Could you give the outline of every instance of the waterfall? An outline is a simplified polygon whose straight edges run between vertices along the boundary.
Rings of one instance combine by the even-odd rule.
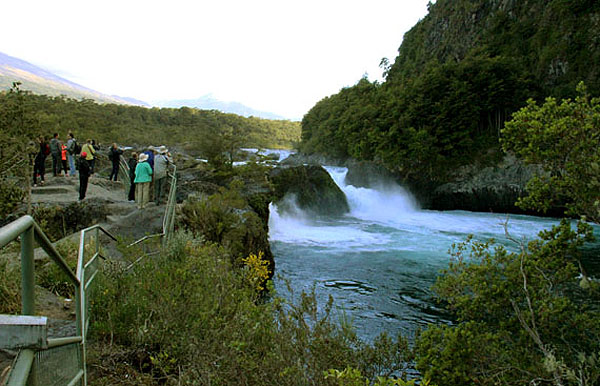
[[[416,201],[410,193],[400,186],[396,184],[379,185],[377,189],[357,187],[345,184],[345,179],[348,169],[341,167],[325,167],[332,177],[335,182],[346,195],[351,210],[350,215],[359,219],[367,221],[373,221],[385,223],[395,223],[399,222],[401,217],[408,215],[414,215],[418,208]]]

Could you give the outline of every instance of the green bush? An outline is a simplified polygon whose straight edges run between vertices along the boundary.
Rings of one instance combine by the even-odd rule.
[[[0,303],[0,314],[15,314],[20,313],[21,307],[21,277],[19,268],[12,265],[6,260],[0,260],[0,299],[3,299]]]
[[[232,261],[241,266],[241,259],[252,254],[257,254],[261,251],[266,254],[267,260],[272,260],[265,227],[260,217],[253,211],[241,192],[243,182],[235,179],[230,185],[229,189],[223,188],[218,193],[202,198],[190,198],[181,206],[181,221],[185,229],[192,232],[196,237],[200,237],[209,242],[216,243],[225,247],[229,253]]]
[[[228,252],[221,246],[203,243],[189,234],[179,233],[162,254],[144,259],[128,271],[115,264],[100,275],[96,294],[93,300],[93,337],[105,353],[94,357],[111,364],[115,359],[104,350],[109,345],[121,363],[127,363],[141,373],[150,374],[155,382],[227,385],[231,384],[262,385],[294,385],[327,384],[324,373],[329,369],[351,366],[373,376],[390,374],[406,367],[410,356],[399,352],[407,347],[384,337],[372,347],[362,343],[347,325],[339,325],[332,317],[333,302],[317,306],[314,294],[301,294],[297,300],[288,303],[275,296],[269,301],[260,298],[251,282],[247,280],[243,271],[232,266]],[[96,376],[113,378],[112,369],[97,362],[89,365],[97,371]]]
[[[577,230],[572,230],[568,221],[563,220],[560,225],[540,233],[540,238],[520,247],[520,252],[511,253],[502,247],[492,248],[491,244],[469,241],[454,248],[454,258],[434,287],[435,292],[456,315],[457,324],[452,326],[431,326],[416,340],[417,369],[438,384],[449,385],[522,385],[526,384],[587,385],[596,384],[600,377],[597,355],[600,350],[600,313],[598,307],[600,296],[598,283],[587,276],[581,261],[581,247],[592,239],[591,226],[579,222]]]
[[[44,265],[39,272],[37,283],[41,286],[58,295],[68,298],[74,298],[75,294],[75,288],[66,273],[53,261],[50,261]],[[74,274],[76,272],[78,255],[78,246],[75,242],[69,241],[64,241],[55,245],[56,249],[63,258]]]
[[[5,179],[0,182],[0,218],[4,218],[15,211],[22,202],[25,196],[23,189],[20,186]]]
[[[92,225],[105,218],[106,214],[105,208],[101,205],[91,205],[87,203],[74,202],[64,206],[46,206],[40,205],[34,207],[32,215],[46,235],[53,242],[58,240]]]

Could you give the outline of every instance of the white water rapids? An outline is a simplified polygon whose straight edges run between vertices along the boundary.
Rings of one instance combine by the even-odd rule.
[[[328,172],[346,195],[351,212],[340,218],[311,218],[295,207],[281,214],[276,205],[272,205],[269,222],[271,247],[275,256],[277,273],[287,279],[296,294],[315,285],[320,305],[325,303],[329,295],[334,296],[335,304],[351,318],[361,337],[371,339],[384,330],[393,335],[399,332],[412,335],[417,328],[429,323],[446,320],[443,312],[436,307],[431,297],[430,288],[440,270],[446,267],[450,257],[448,251],[452,244],[464,241],[470,233],[479,241],[493,238],[511,248],[516,247],[505,240],[505,222],[507,226],[511,236],[529,240],[535,238],[538,232],[557,224],[558,220],[539,217],[457,211],[440,212],[420,209],[411,194],[396,184],[375,189],[359,188],[344,183],[347,168],[327,167]],[[274,283],[280,295],[287,297],[291,296],[281,278]]]

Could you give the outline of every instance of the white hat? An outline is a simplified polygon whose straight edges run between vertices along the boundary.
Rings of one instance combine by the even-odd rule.
[[[164,154],[168,152],[168,148],[167,150],[166,146],[163,145],[159,147],[158,151],[160,154]]]
[[[143,153],[141,153],[138,158],[138,162],[143,162],[147,160],[148,160],[149,156],[147,154]]]

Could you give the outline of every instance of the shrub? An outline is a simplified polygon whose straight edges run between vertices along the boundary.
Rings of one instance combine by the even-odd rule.
[[[14,212],[23,201],[25,195],[23,189],[18,185],[6,179],[2,179],[0,182],[0,218],[6,218],[10,214]]]
[[[54,261],[50,261],[42,267],[38,276],[38,284],[41,286],[58,295],[69,298],[73,298],[75,294],[75,288],[69,278]],[[66,240],[55,245],[56,249],[63,258],[74,274],[77,268],[78,252],[78,244],[72,241]]]
[[[600,371],[595,358],[600,349],[600,313],[597,306],[599,297],[598,283],[588,278],[581,262],[580,248],[592,239],[591,226],[579,222],[576,230],[572,230],[568,221],[563,220],[559,226],[540,233],[540,239],[531,242],[517,253],[511,253],[502,247],[491,248],[491,244],[470,241],[455,248],[453,252],[454,258],[434,287],[437,294],[456,315],[458,324],[451,326],[431,326],[417,340],[417,368],[434,381],[444,385],[495,384],[512,385],[534,384],[592,385],[600,378]]]
[[[138,371],[151,374],[156,382],[173,382],[222,385],[231,384],[292,385],[325,384],[324,372],[331,368],[355,367],[365,374],[381,375],[381,366],[397,366],[400,360],[405,367],[409,357],[398,353],[400,346],[388,339],[382,339],[379,344],[372,347],[360,342],[350,327],[337,325],[332,319],[333,300],[323,306],[317,305],[314,293],[302,294],[296,301],[286,302],[276,297],[268,301],[259,301],[254,282],[248,280],[248,273],[233,266],[228,253],[223,247],[195,239],[188,233],[179,233],[160,255],[148,257],[129,271],[115,264],[99,275],[99,284],[93,302],[93,337],[103,348],[110,344],[119,359]],[[109,368],[98,363],[91,363],[90,367],[99,369],[97,377],[113,377]],[[96,356],[97,360],[114,363],[109,354]],[[365,361],[377,361],[378,365],[371,365]],[[385,369],[385,374],[397,368]]]
[[[11,264],[6,260],[0,260],[0,299],[3,299],[0,303],[0,314],[16,314],[21,312],[21,279],[20,270]]]
[[[221,245],[226,248],[230,255],[231,261],[241,266],[241,258],[263,251],[266,258],[270,263],[269,269],[273,272],[272,259],[265,225],[257,214],[251,208],[241,193],[243,182],[235,179],[230,185],[229,189],[223,188],[218,193],[202,198],[190,198],[181,206],[181,221],[185,229],[192,232],[196,237],[201,237],[207,241]]]

